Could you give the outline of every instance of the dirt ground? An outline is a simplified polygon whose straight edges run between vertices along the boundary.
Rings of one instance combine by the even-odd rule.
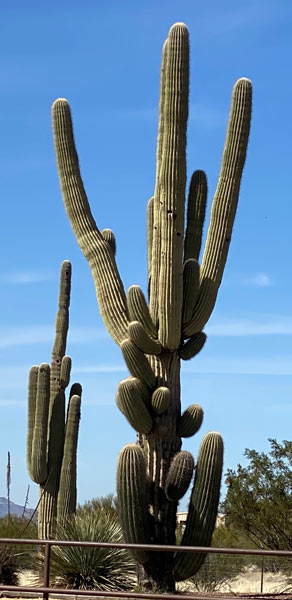
[[[286,585],[285,577],[279,573],[273,573],[265,572],[263,582],[263,594],[260,593],[261,587],[261,569],[249,568],[242,574],[227,584],[222,585],[219,591],[214,593],[208,592],[204,594],[197,591],[186,582],[180,584],[177,592],[181,594],[191,595],[195,598],[206,600],[211,597],[219,600],[235,598],[254,600],[258,598],[270,600],[292,600],[292,589],[290,593],[284,593]],[[36,585],[32,571],[27,571],[20,575],[19,582],[19,586],[32,586]],[[37,594],[31,596],[27,593],[20,594],[17,597],[15,594],[2,592],[0,595],[1,600],[11,600],[12,597],[22,599],[36,600]],[[88,596],[79,596],[80,600],[86,598],[90,598],[90,591]],[[72,596],[63,596],[60,598],[73,598]],[[78,597],[77,594],[74,598]]]

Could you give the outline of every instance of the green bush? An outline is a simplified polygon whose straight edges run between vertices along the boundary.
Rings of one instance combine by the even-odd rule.
[[[113,494],[109,494],[106,496],[97,497],[91,500],[86,502],[82,505],[78,505],[77,512],[78,515],[81,515],[87,512],[94,513],[98,512],[102,510],[108,514],[113,518],[116,518],[118,521],[118,508],[117,497]]]
[[[131,558],[125,550],[119,549],[70,546],[57,546],[52,549],[51,562],[51,579],[52,585],[76,589],[93,589],[106,591],[121,590],[128,590],[133,586],[134,564]],[[80,508],[75,516],[57,528],[56,539],[121,543],[123,540],[120,526],[116,518],[102,508],[94,510],[87,506],[86,509]]]
[[[237,555],[209,553],[204,563],[198,572],[190,580],[197,590],[202,593],[219,591],[221,586],[227,583],[231,583],[234,578],[241,573],[251,564],[251,557],[247,555]],[[222,524],[214,530],[211,546],[221,548],[249,548],[251,545],[242,534],[234,531]]]

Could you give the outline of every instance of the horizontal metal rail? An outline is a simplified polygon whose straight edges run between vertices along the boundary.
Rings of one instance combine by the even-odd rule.
[[[70,540],[58,540],[52,539],[48,540],[42,539],[29,539],[7,538],[0,538],[0,544],[15,544],[32,545],[55,546],[74,546],[104,548],[130,549],[141,549],[156,552],[182,552],[205,553],[239,554],[252,555],[286,556],[292,558],[292,550],[276,550],[254,549],[230,548],[217,547],[195,546],[169,545],[147,544],[119,543]]]
[[[36,545],[45,547],[44,568],[44,586],[22,586],[0,585],[0,592],[4,591],[11,592],[22,592],[43,595],[43,600],[48,600],[49,594],[53,594],[58,596],[67,595],[79,596],[113,598],[133,598],[147,600],[154,595],[156,600],[194,600],[194,595],[180,594],[160,594],[132,592],[87,590],[63,588],[55,588],[49,586],[50,569],[50,553],[52,546],[75,546],[100,548],[133,549],[141,549],[156,552],[181,552],[247,555],[275,556],[292,558],[292,551],[284,550],[249,549],[235,548],[224,548],[197,546],[158,545],[144,544],[119,543],[97,542],[93,542],[70,540],[46,540],[26,539],[0,538],[0,544]],[[204,600],[215,600],[212,596],[204,596]],[[220,600],[225,600],[223,595]]]

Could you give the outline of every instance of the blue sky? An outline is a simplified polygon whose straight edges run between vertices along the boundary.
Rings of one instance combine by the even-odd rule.
[[[216,186],[233,83],[239,77],[250,77],[254,86],[254,104],[250,142],[229,257],[215,311],[206,328],[208,340],[200,356],[182,366],[182,404],[200,403],[205,411],[204,425],[196,436],[183,445],[196,455],[203,433],[214,428],[222,433],[225,443],[225,470],[241,461],[244,448],[268,449],[267,438],[291,439],[292,396],[291,151],[292,128],[291,35],[292,4],[290,0],[226,0],[195,3],[191,0],[131,0],[40,2],[16,0],[1,7],[1,74],[0,83],[1,125],[0,164],[1,173],[0,300],[0,408],[2,425],[0,439],[0,496],[5,495],[7,451],[11,452],[12,474],[11,499],[23,503],[27,485],[31,483],[30,507],[37,503],[38,487],[30,482],[25,463],[27,374],[31,365],[50,361],[58,292],[59,269],[63,259],[70,259],[73,266],[70,323],[67,351],[73,359],[73,379],[81,382],[84,390],[78,461],[78,492],[79,502],[114,491],[117,454],[124,444],[135,439],[135,434],[115,405],[115,393],[118,381],[128,375],[119,350],[109,337],[99,316],[90,270],[77,245],[63,208],[55,164],[49,108],[56,97],[66,97],[71,103],[82,174],[94,215],[100,228],[111,227],[116,234],[118,266],[126,288],[133,283],[146,287],[146,256],[145,225],[146,205],[154,186],[160,60],[162,44],[172,23],[183,20],[189,28],[191,43],[191,75],[188,144],[188,178],[194,169],[205,169],[209,183],[209,206]]]

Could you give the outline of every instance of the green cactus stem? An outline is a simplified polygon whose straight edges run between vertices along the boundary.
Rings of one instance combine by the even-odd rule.
[[[191,546],[208,546],[210,545],[216,520],[219,500],[223,461],[223,442],[221,436],[216,432],[209,432],[203,439],[199,452],[195,479],[189,507],[187,521],[182,541],[182,545]],[[195,574],[202,565],[206,557],[206,554],[177,553],[175,557],[174,565],[174,576],[176,581],[184,580]]]
[[[195,258],[190,258],[184,263],[183,272],[183,301],[182,318],[183,324],[187,323],[191,319],[199,290],[200,282],[200,267],[198,262]]]
[[[101,231],[101,234],[103,238],[109,245],[112,251],[114,256],[115,256],[116,252],[116,242],[114,234],[111,229],[105,229]]]
[[[132,376],[139,378],[151,389],[155,387],[155,376],[151,367],[144,353],[129,339],[125,339],[121,344],[121,348],[123,355],[125,361]]]
[[[206,341],[207,337],[204,332],[199,332],[199,333],[192,335],[181,347],[179,350],[180,359],[181,358],[184,360],[189,360],[199,353],[202,349]]]
[[[159,341],[154,339],[149,335],[144,327],[141,322],[137,321],[133,321],[129,323],[128,330],[129,338],[142,352],[146,354],[150,354],[159,355],[162,351],[162,347]]]
[[[200,171],[198,170],[193,173],[191,180],[188,197],[187,210],[187,225],[185,234],[184,249],[184,262],[192,258],[199,260],[200,252],[201,248],[203,228],[205,217],[207,197],[207,179],[204,171]]]
[[[124,537],[129,541],[150,541],[155,544],[175,544],[177,500],[187,486],[192,470],[192,462],[188,454],[181,453],[182,436],[187,437],[197,432],[202,420],[202,409],[194,404],[181,415],[180,384],[180,359],[188,360],[202,350],[207,335],[202,331],[212,312],[222,278],[229,248],[249,134],[251,111],[251,82],[245,78],[235,82],[220,175],[212,206],[210,223],[202,260],[200,256],[207,195],[207,179],[204,171],[193,172],[189,189],[186,227],[184,222],[186,187],[186,139],[189,86],[189,38],[186,26],[177,22],[170,30],[162,52],[155,188],[147,208],[148,304],[140,286],[130,286],[126,298],[109,238],[96,225],[83,187],[75,145],[69,103],[63,99],[56,100],[52,109],[55,146],[60,180],[65,207],[77,240],[91,268],[101,315],[109,332],[120,347],[132,378],[118,390],[117,404],[138,433],[136,446],[126,446],[119,459],[117,483]],[[206,437],[200,452],[185,539],[210,543],[220,488],[220,462],[222,455],[217,436]],[[170,553],[136,554],[139,586],[146,590],[175,591],[175,581],[198,569],[202,557],[179,558]]]
[[[142,289],[137,285],[133,285],[128,289],[127,296],[127,304],[130,317],[131,321],[138,321],[142,324],[149,335],[155,339],[157,339],[157,331],[152,321],[147,303],[144,296]]]
[[[198,431],[201,426],[203,418],[203,411],[201,407],[196,404],[192,404],[185,410],[181,417],[179,421],[178,432],[181,437],[190,437],[194,435]]]
[[[64,522],[68,516],[76,513],[76,501],[77,497],[76,478],[77,466],[76,462],[80,414],[81,396],[74,395],[69,398],[64,444],[64,449],[60,476],[60,480],[57,504],[57,517],[58,523]]]
[[[119,457],[117,471],[117,485],[118,501],[120,509],[120,515],[126,542],[131,543],[150,543],[150,531],[149,524],[150,518],[147,509],[148,500],[145,462],[142,450],[136,444],[127,444],[121,451]],[[143,550],[131,551],[138,562],[143,564],[148,561],[149,555]]]
[[[157,388],[156,388],[152,395],[151,400],[151,405],[152,409],[156,415],[160,415],[166,411],[170,403],[171,399],[171,393],[169,389],[169,388],[162,386]]]
[[[194,460],[191,454],[187,451],[180,451],[174,458],[170,466],[166,480],[165,492],[167,497],[170,501],[178,501],[184,496],[190,484],[192,478],[194,467]]]
[[[125,416],[130,424],[137,432],[145,434],[149,433],[152,429],[153,423],[151,416],[144,401],[139,380],[135,378],[129,378],[119,383],[116,399],[117,406]]]
[[[29,411],[28,442],[28,456],[27,454],[30,475],[36,483],[41,484],[45,482],[47,478],[47,435],[48,421],[49,403],[50,381],[50,368],[48,364],[41,364],[37,371],[37,380],[35,381],[36,366],[31,368],[29,379],[29,405],[32,401]]]
[[[29,473],[32,480],[40,485],[40,500],[38,510],[38,537],[44,539],[53,537],[57,521],[59,520],[58,507],[60,507],[60,516],[62,520],[76,511],[76,455],[79,421],[81,389],[80,383],[71,387],[78,392],[78,396],[71,396],[66,420],[65,413],[65,389],[69,383],[71,367],[71,358],[65,355],[69,318],[70,289],[71,285],[71,265],[69,261],[64,261],[61,268],[60,281],[59,306],[56,319],[55,336],[52,352],[51,366],[43,364],[39,367],[32,367],[29,376],[28,399],[27,463]]]

